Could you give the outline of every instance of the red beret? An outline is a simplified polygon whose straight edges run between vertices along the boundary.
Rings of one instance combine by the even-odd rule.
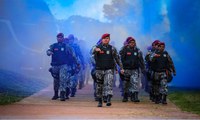
[[[157,45],[161,42],[159,40],[155,40],[152,44],[153,47],[153,45]]]
[[[64,34],[63,33],[59,33],[58,32],[57,37],[64,37]]]
[[[110,34],[106,33],[104,34],[103,34],[101,38],[103,39],[107,37],[110,37]]]
[[[73,40],[75,39],[73,38],[75,38],[73,34],[69,34],[68,37],[68,39]]]
[[[132,37],[128,37],[126,40],[128,44],[130,41],[134,41],[136,40]]]
[[[165,43],[164,42],[161,42],[158,44],[159,46],[164,45],[165,47]]]

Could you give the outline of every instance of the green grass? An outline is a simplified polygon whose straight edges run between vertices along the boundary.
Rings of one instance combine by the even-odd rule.
[[[0,105],[4,105],[9,104],[20,101],[20,100],[33,94],[48,86],[50,82],[46,79],[34,78],[30,76],[14,72],[0,69]]]
[[[20,101],[20,100],[24,98],[23,96],[11,95],[12,94],[1,93],[0,96],[0,105],[5,105],[9,104]]]
[[[180,90],[175,89],[175,90],[172,91],[169,95],[169,99],[181,109],[181,110],[194,113],[197,114],[199,114],[200,116],[200,90],[185,90],[187,89],[183,90],[184,89]]]

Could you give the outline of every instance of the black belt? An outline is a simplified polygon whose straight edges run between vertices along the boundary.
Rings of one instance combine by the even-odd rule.
[[[155,72],[166,72],[166,70],[152,70]]]
[[[96,66],[96,70],[103,70],[114,69],[114,67],[103,68],[97,67]]]

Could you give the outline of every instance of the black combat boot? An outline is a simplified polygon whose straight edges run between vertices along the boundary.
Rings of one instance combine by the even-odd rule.
[[[60,101],[65,101],[65,91],[61,91],[60,94]]]
[[[103,102],[102,104],[102,98],[98,98],[98,100],[99,102],[97,107],[102,107]]]
[[[127,102],[128,100],[128,93],[124,93],[123,99],[122,102]]]
[[[106,106],[111,106],[111,99],[112,95],[108,95],[107,97],[107,101]]]
[[[149,94],[149,98],[152,102],[154,98],[153,99],[153,95],[151,91]]]
[[[79,88],[77,89],[82,89],[84,85],[84,83],[85,82],[81,81],[79,83]]]
[[[151,95],[152,99],[152,100],[150,101],[155,102],[156,98],[154,94],[152,92],[152,97]]]
[[[135,94],[133,93],[131,93],[130,96],[132,102],[136,101],[135,100]]]
[[[52,100],[55,100],[59,98],[58,93],[58,91],[54,91],[54,97],[53,95]]]
[[[70,89],[68,88],[66,88],[66,94],[65,98],[68,99],[69,99]]]
[[[71,91],[71,96],[69,97],[75,97],[76,89],[77,88],[72,88]]]
[[[97,96],[96,95],[96,90],[94,93],[94,97],[95,101],[98,101],[99,100]]]
[[[162,104],[167,104],[167,95],[163,94],[165,95],[162,95]]]
[[[159,94],[159,100],[161,104],[162,102],[163,98],[162,100],[163,96],[162,94]]]
[[[159,104],[160,102],[160,95],[155,95],[155,104]]]
[[[140,102],[140,100],[138,98],[138,92],[134,92],[134,102]]]
[[[106,103],[107,103],[107,96],[103,96],[103,102]]]

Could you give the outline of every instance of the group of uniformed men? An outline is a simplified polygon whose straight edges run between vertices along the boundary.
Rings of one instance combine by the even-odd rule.
[[[113,82],[115,71],[119,71],[121,82],[122,80],[123,97],[122,102],[127,102],[129,97],[131,101],[136,102],[140,102],[138,95],[140,90],[141,82],[141,76],[143,73],[146,77],[147,75],[149,91],[150,99],[157,104],[161,103],[163,104],[167,104],[167,91],[168,93],[167,85],[172,79],[172,72],[175,77],[176,73],[175,68],[172,60],[170,56],[165,49],[165,43],[158,40],[155,40],[152,44],[152,46],[145,57],[145,61],[144,61],[142,52],[140,50],[136,45],[136,41],[133,37],[129,37],[125,40],[124,45],[118,53],[116,48],[109,44],[110,40],[110,34],[105,33],[97,43],[91,50],[91,55],[93,68],[91,72],[92,77],[94,81],[94,85],[95,93],[94,92],[95,99],[98,103],[98,107],[102,107],[104,101],[106,104],[106,106],[111,106],[111,99],[113,95]],[[47,50],[47,55],[52,55],[51,69],[50,70],[54,79],[54,90],[55,94],[52,99],[58,99],[58,91],[60,91],[60,100],[63,101],[69,98],[70,91],[73,97],[73,90],[76,91],[77,82],[74,78],[74,75],[78,73],[82,67],[84,63],[80,57],[78,57],[74,51],[73,46],[68,43],[70,42],[64,42],[64,36],[61,32],[57,36],[57,40],[58,42],[51,45],[49,50]],[[71,39],[69,34],[68,39]],[[79,60],[76,59],[79,58]]]

